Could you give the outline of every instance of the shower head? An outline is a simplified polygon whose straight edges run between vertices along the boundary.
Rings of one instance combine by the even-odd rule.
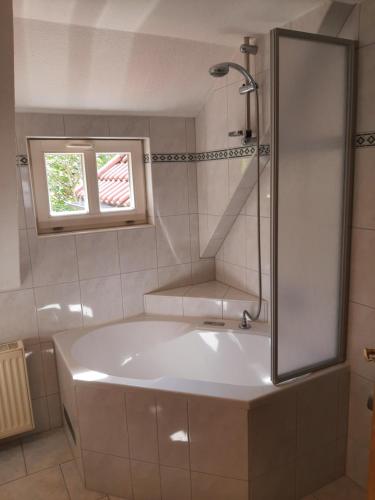
[[[216,77],[222,77],[228,74],[230,67],[238,71],[242,74],[245,79],[245,84],[239,88],[240,95],[245,93],[255,91],[258,87],[257,83],[251,75],[245,68],[240,65],[236,63],[230,62],[224,62],[215,65],[209,68],[209,72],[211,76]]]

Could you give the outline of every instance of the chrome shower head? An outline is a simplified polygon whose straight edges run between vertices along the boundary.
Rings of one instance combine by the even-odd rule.
[[[211,76],[216,77],[221,77],[227,75],[229,71],[229,64],[227,63],[219,63],[209,68],[209,72]]]
[[[240,65],[235,63],[229,62],[224,62],[215,65],[209,68],[209,72],[211,76],[216,77],[222,77],[228,74],[230,67],[238,71],[242,74],[245,79],[245,84],[239,88],[240,95],[245,93],[255,91],[258,87],[257,83],[246,69]]]

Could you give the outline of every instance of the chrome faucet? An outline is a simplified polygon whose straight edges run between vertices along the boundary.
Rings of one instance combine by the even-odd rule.
[[[244,329],[250,329],[251,327],[251,318],[250,313],[246,310],[244,310],[242,314],[241,323],[240,321],[239,328]]]

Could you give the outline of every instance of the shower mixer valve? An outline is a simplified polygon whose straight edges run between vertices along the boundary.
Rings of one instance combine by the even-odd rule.
[[[243,130],[239,130],[231,131],[228,134],[229,137],[242,137],[242,142],[241,140],[242,145],[247,145],[251,143],[256,141],[256,137],[255,134],[253,134],[251,129],[247,129]]]

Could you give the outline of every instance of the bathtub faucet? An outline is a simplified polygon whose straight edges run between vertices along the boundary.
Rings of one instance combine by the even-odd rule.
[[[246,310],[244,310],[242,314],[242,318],[240,323],[239,326],[242,329],[250,329],[251,327],[251,317],[248,311]]]

